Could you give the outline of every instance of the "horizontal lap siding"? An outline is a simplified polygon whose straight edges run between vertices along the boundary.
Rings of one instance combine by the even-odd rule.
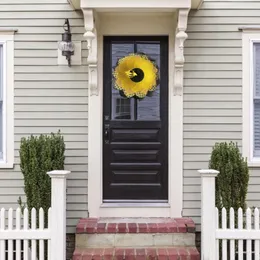
[[[75,227],[79,217],[87,217],[87,161],[88,157],[87,142],[88,123],[87,118],[88,110],[87,69],[86,60],[87,54],[86,43],[82,43],[82,66],[74,66],[70,67],[57,65],[57,42],[61,40],[65,18],[70,18],[74,40],[83,40],[84,24],[82,14],[73,10],[66,0],[0,0],[0,28],[14,28],[19,30],[15,36],[15,106],[15,166],[13,170],[1,170],[0,175],[0,207],[17,207],[17,199],[21,194],[24,199],[23,180],[19,165],[19,153],[20,139],[31,134],[47,134],[61,130],[66,143],[66,169],[72,172],[68,180],[67,199],[67,232],[75,232]]]
[[[207,168],[212,147],[216,142],[225,141],[236,141],[241,149],[242,145],[242,35],[238,28],[244,25],[260,25],[260,1],[227,0],[225,1],[204,1],[199,11],[192,10],[189,16],[187,32],[188,36],[185,47],[184,102],[184,188],[183,215],[193,217],[197,224],[198,230],[200,230],[200,209],[201,205],[200,198],[201,194],[200,177],[197,170],[203,168]],[[248,191],[248,206],[260,206],[260,184],[259,169],[250,170],[250,183]]]

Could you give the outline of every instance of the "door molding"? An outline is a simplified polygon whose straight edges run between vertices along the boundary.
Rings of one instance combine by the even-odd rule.
[[[185,23],[179,21],[181,17],[175,13],[119,13],[100,13],[95,19],[92,26],[87,25],[85,36],[89,42],[90,52],[94,50],[89,60],[89,73],[88,134],[88,149],[89,153],[88,160],[88,209],[90,217],[181,217],[183,200],[183,95],[175,95],[174,88],[175,49],[175,44],[182,48],[178,40],[175,42],[176,37],[175,32],[185,32],[186,27]],[[168,154],[169,190],[169,202],[162,205],[157,203],[153,204],[125,204],[116,203],[108,205],[102,202],[102,162],[103,114],[103,35],[168,35],[169,37],[169,108],[169,150]],[[83,13],[89,16],[87,20],[94,15],[93,11]],[[96,65],[96,73],[91,73],[91,69]],[[96,59],[93,59],[93,54]]]

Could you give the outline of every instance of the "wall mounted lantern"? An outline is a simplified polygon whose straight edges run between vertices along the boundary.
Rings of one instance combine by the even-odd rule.
[[[62,35],[62,40],[63,41],[59,42],[58,48],[62,51],[62,55],[65,56],[68,62],[68,65],[70,68],[71,64],[71,56],[74,55],[74,51],[75,47],[73,42],[71,40],[72,37],[70,29],[69,19],[65,19],[65,22],[63,27],[65,32]]]

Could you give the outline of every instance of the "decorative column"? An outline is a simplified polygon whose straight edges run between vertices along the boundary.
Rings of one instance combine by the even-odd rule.
[[[47,173],[51,178],[51,260],[66,260],[66,181],[67,177],[70,173],[70,171],[62,170],[55,170]]]
[[[219,171],[211,169],[204,170],[197,170],[201,175],[201,240],[202,238],[201,245],[201,259],[206,260],[216,260],[216,249],[217,251],[216,242],[216,224],[215,201],[215,179],[219,172]]]
[[[97,96],[99,94],[98,83],[97,62],[97,34],[95,25],[95,21],[94,10],[92,9],[83,9],[85,27],[86,33],[85,31],[84,37],[86,38],[88,51],[88,78],[89,92],[90,96],[95,95]]]
[[[89,90],[88,101],[88,147],[89,151],[88,160],[88,212],[90,217],[97,217],[99,214],[99,207],[102,202],[101,193],[102,195],[102,182],[101,178],[102,174],[102,168],[101,164],[102,160],[102,151],[103,121],[103,112],[102,83],[102,71],[98,72],[98,56],[97,52],[98,46],[98,17],[95,10],[85,7],[88,1],[82,1],[83,6],[82,9],[84,16],[85,29],[86,31],[84,35],[87,42],[88,52],[87,62],[88,68],[88,86]]]
[[[175,58],[174,79],[174,95],[182,96],[183,92],[183,71],[185,59],[184,58],[184,43],[188,36],[186,32],[185,32],[187,28],[187,24],[189,9],[180,9],[178,15],[178,21],[176,30],[175,45]]]

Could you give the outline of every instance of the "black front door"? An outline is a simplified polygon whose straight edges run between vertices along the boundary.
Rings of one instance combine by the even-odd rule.
[[[152,202],[157,201],[164,202],[168,200],[168,37],[164,36],[144,37],[139,36],[121,37],[104,37],[104,50],[103,107],[103,202],[127,201]],[[155,60],[159,70],[160,81],[152,96],[147,96],[141,100],[134,98],[124,98],[120,93],[113,85],[113,69],[116,65],[119,58],[124,57],[132,53],[143,53]]]

